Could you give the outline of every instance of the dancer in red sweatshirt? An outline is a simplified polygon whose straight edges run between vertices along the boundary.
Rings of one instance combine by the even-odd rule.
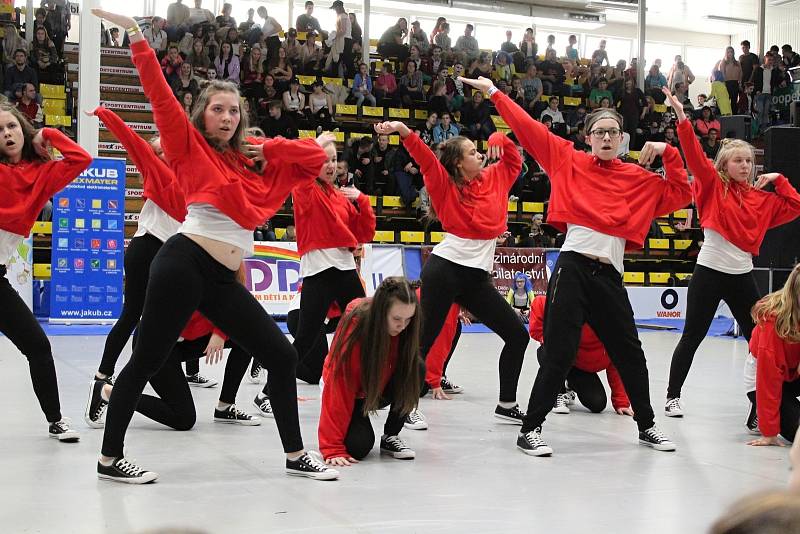
[[[450,308],[440,331],[428,353],[425,381],[432,394],[433,399],[449,400],[448,394],[457,394],[463,392],[463,388],[452,383],[445,375],[447,367],[456,347],[462,331],[461,322],[461,306],[454,303]],[[416,292],[418,300],[421,299],[421,288],[417,288]]]
[[[95,9],[93,13],[125,29],[130,38],[132,58],[152,107],[165,156],[186,196],[187,215],[178,233],[162,246],[152,264],[137,342],[130,360],[117,379],[109,403],[101,455],[97,465],[98,477],[115,481],[140,484],[154,481],[158,475],[134,464],[123,457],[124,436],[145,385],[168,358],[182,330],[196,309],[268,369],[273,412],[286,456],[286,473],[320,479],[335,479],[339,474],[305,451],[299,427],[295,370],[297,354],[270,316],[234,276],[245,253],[253,250],[253,230],[274,214],[295,186],[313,182],[326,158],[322,145],[333,141],[329,136],[293,141],[277,138],[253,145],[243,144],[248,118],[240,112],[240,94],[233,84],[214,80],[201,92],[191,119],[185,115],[161,73],[160,65],[133,18]],[[262,172],[257,172],[252,157],[267,161]]]
[[[350,303],[337,329],[331,350],[325,361],[323,376],[324,383],[318,433],[320,450],[329,465],[348,466],[365,458],[375,444],[375,436],[368,415],[389,404],[390,408],[380,442],[380,451],[399,459],[414,459],[415,453],[397,436],[403,427],[406,416],[417,404],[420,391],[420,376],[419,341],[420,317],[416,294],[407,280],[401,277],[388,277],[380,285],[372,298],[356,300]]]
[[[321,377],[325,354],[312,350],[319,336],[330,306],[334,301],[342,310],[354,299],[366,295],[357,271],[353,252],[360,244],[371,242],[375,234],[376,219],[368,197],[354,187],[338,188],[333,185],[336,171],[337,157],[335,145],[330,144],[324,148],[327,158],[316,181],[298,186],[292,192],[298,251],[300,255],[300,275],[303,280],[301,294],[298,330],[293,342],[298,354],[297,378],[316,385]]]
[[[693,176],[692,190],[704,232],[704,240],[688,289],[686,319],[683,333],[672,357],[665,410],[667,417],[682,417],[681,390],[688,374],[696,351],[708,331],[720,301],[724,300],[730,308],[745,337],[748,341],[754,326],[750,314],[752,308],[759,298],[759,292],[752,271],[752,257],[757,255],[767,230],[794,220],[800,213],[800,196],[785,177],[777,173],[761,175],[755,180],[755,159],[753,146],[741,140],[725,139],[714,161],[708,160],[679,101],[665,90],[669,102],[678,116],[678,134],[688,167]],[[775,193],[761,190],[769,183],[774,183]]]
[[[800,368],[800,264],[791,272],[783,288],[766,296],[757,302],[752,311],[752,319],[756,324],[749,344],[750,352],[745,370],[745,378],[749,398],[753,404],[757,415],[757,424],[749,429],[755,433],[759,430],[763,436],[748,443],[752,445],[781,445],[778,435],[791,442],[795,440],[800,418],[800,376],[798,372]]]
[[[666,179],[637,165],[623,163],[615,157],[622,138],[622,117],[612,110],[602,109],[590,115],[586,122],[587,138],[593,151],[589,154],[575,150],[572,143],[551,133],[484,78],[460,80],[489,94],[498,111],[525,148],[550,177],[552,188],[548,212],[548,223],[566,232],[566,238],[548,286],[543,338],[559,342],[547,344],[531,395],[526,418],[517,441],[517,447],[528,455],[545,456],[552,454],[552,449],[541,439],[541,426],[554,403],[575,360],[584,323],[589,324],[602,342],[622,379],[631,402],[639,432],[639,443],[661,450],[674,450],[675,446],[656,426],[649,395],[648,370],[634,322],[632,309],[622,282],[624,250],[642,247],[653,218],[686,206],[692,195],[678,150],[663,143],[646,143],[639,160],[648,163],[661,154],[666,170]]]
[[[613,408],[618,415],[633,415],[629,400],[620,376],[610,359],[602,343],[588,324],[583,326],[575,363],[567,375],[566,384],[557,398],[553,408],[554,413],[568,414],[577,394],[577,399],[593,413],[601,413],[607,405],[606,392],[597,374],[605,369],[611,392],[611,400]],[[531,337],[541,344],[537,353],[540,361],[544,356],[544,326],[546,297],[541,295],[534,298],[530,312],[529,330]]]
[[[31,311],[6,278],[6,264],[30,231],[39,213],[51,197],[65,187],[91,164],[91,156],[78,145],[57,130],[48,128],[36,131],[28,120],[13,106],[0,103],[0,134],[2,141],[0,148],[0,330],[20,351],[28,360],[34,390],[49,426],[49,437],[68,442],[79,440],[79,435],[61,415],[56,372],[49,340]],[[60,160],[52,160],[48,152],[51,146],[59,150],[64,157]]]
[[[424,319],[420,344],[422,357],[426,360],[453,304],[461,305],[502,338],[504,343],[499,362],[500,393],[494,416],[520,425],[524,414],[519,410],[516,400],[517,386],[529,337],[514,311],[493,285],[491,274],[497,237],[506,230],[508,193],[520,171],[522,159],[514,143],[503,134],[495,133],[489,139],[488,157],[500,162],[483,167],[484,159],[470,139],[456,136],[445,143],[440,159],[402,122],[386,122],[375,125],[375,130],[380,134],[399,133],[405,148],[420,167],[431,202],[429,215],[439,218],[446,233],[443,241],[435,246],[423,269],[421,277],[421,306]]]

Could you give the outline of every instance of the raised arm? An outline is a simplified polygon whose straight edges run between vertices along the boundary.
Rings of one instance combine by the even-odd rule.
[[[786,177],[778,173],[759,175],[754,187],[760,189],[769,183],[774,183],[775,193],[772,199],[771,211],[768,215],[770,218],[769,227],[771,228],[785,224],[792,221],[800,215],[800,196]]]
[[[262,145],[263,155],[267,162],[265,173],[269,170],[268,166],[280,166],[279,176],[284,179],[290,179],[298,184],[308,182],[319,176],[319,172],[327,157],[323,145],[330,141],[331,135],[323,135],[316,139],[311,138],[290,140],[280,137],[265,140]]]
[[[522,167],[522,159],[516,146],[504,133],[498,132],[493,132],[489,138],[488,143],[487,156],[490,160],[500,158],[497,163],[486,168],[489,173],[493,173],[493,177],[501,181],[506,188],[510,188],[514,184],[518,177]]]
[[[48,144],[57,149],[62,155],[64,159],[48,161],[37,168],[37,200],[50,197],[65,187],[91,164],[93,158],[83,148],[58,130],[50,128],[44,128],[37,133],[33,140],[37,153],[44,152]]]
[[[369,196],[362,193],[355,200],[356,206],[348,202],[350,209],[350,218],[348,226],[359,243],[368,243],[372,241],[375,235],[376,223],[376,218],[370,202]]]

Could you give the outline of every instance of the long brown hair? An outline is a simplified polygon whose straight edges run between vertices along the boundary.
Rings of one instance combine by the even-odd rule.
[[[751,317],[756,324],[768,321],[774,316],[775,330],[779,337],[789,342],[794,343],[800,342],[800,263],[793,269],[782,288],[765,296],[754,305],[751,312]]]
[[[388,333],[388,312],[395,302],[416,305],[415,313],[409,324],[398,336],[398,354],[392,381],[393,387],[392,396],[394,406],[404,415],[417,406],[421,386],[419,345],[420,325],[420,310],[416,294],[408,280],[403,277],[388,277],[382,282],[371,299],[366,299],[344,316],[338,326],[331,350],[333,375],[343,379],[348,376],[352,352],[357,345],[360,349],[360,359],[362,388],[365,393],[364,416],[381,408],[381,383],[389,358],[391,339]]]
[[[238,101],[242,101],[238,88],[231,82],[219,80],[210,80],[199,95],[190,116],[190,121],[205,138],[208,143],[217,150],[222,152],[229,148],[239,152],[245,139],[245,133],[250,124],[246,113],[243,113],[240,105],[240,120],[234,133],[227,145],[223,144],[207,135],[204,120],[204,114],[211,97],[220,93],[231,93],[236,95]]]
[[[787,534],[800,532],[800,500],[797,495],[787,491],[772,491],[749,496],[733,504],[729,510],[711,526],[710,534]]]
[[[52,159],[49,155],[44,157],[37,154],[32,142],[38,131],[33,126],[28,119],[20,112],[18,108],[7,103],[0,103],[0,113],[7,112],[11,114],[19,123],[23,133],[23,147],[21,156],[24,161],[47,161]],[[0,162],[5,163],[9,163],[6,154],[0,153]]]
[[[459,189],[465,185],[466,181],[458,166],[463,158],[463,149],[466,142],[471,141],[463,136],[457,136],[449,139],[440,145],[443,149],[439,160],[441,164],[447,172],[453,182]],[[437,221],[438,217],[432,203],[429,202],[424,217],[427,224]]]

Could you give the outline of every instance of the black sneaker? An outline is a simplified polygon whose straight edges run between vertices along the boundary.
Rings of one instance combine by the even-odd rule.
[[[403,425],[407,428],[414,430],[428,430],[428,424],[426,419],[422,413],[417,409],[415,408],[407,415]]]
[[[258,413],[263,417],[274,418],[274,415],[271,407],[271,403],[269,397],[258,394],[253,401],[254,406],[258,409]]]
[[[203,376],[198,373],[194,375],[187,375],[186,378],[189,385],[193,387],[208,388],[215,387],[218,383],[218,381],[212,378],[210,379]]]
[[[449,379],[445,376],[443,376],[440,383],[440,386],[444,393],[453,394],[457,394],[462,393],[463,389],[461,386],[456,385],[449,381]]]
[[[293,460],[286,459],[286,473],[290,475],[307,477],[319,480],[336,480],[339,476],[339,472],[327,466],[321,459],[317,453],[311,451],[303,453],[299,458]]]
[[[553,452],[552,448],[547,445],[541,438],[541,427],[538,427],[532,431],[525,433],[520,433],[517,442],[517,448],[526,454],[533,456],[551,456]]]
[[[680,397],[675,398],[667,399],[665,406],[665,415],[668,417],[683,418],[683,411]]]
[[[96,374],[93,378],[94,381],[101,381],[111,386],[113,386],[115,378],[114,376],[108,376],[104,378],[99,378]]]
[[[669,440],[654,424],[653,426],[644,431],[639,431],[639,443],[643,445],[651,447],[656,450],[663,451],[675,451],[676,447],[674,443]]]
[[[233,404],[228,407],[227,409],[221,410],[215,408],[214,415],[214,422],[237,424],[247,426],[257,426],[261,424],[261,421],[246,413],[240,410]]]
[[[749,433],[755,435],[761,435],[758,424],[758,419],[756,407],[752,402],[750,402],[747,416],[746,421],[746,427]]]
[[[97,468],[98,478],[102,479],[131,484],[144,484],[154,482],[158,477],[158,473],[147,471],[123,458],[119,458],[114,460],[110,466],[105,466],[98,461]]]
[[[89,395],[84,416],[85,421],[89,427],[98,429],[104,427],[103,415],[108,404],[102,397],[102,391],[107,382],[104,380],[96,379],[91,381],[90,386]]]
[[[262,368],[254,359],[251,365],[249,378],[251,383],[257,384],[261,382],[261,378]]]
[[[415,452],[406,445],[400,437],[396,436],[390,436],[382,435],[380,442],[380,451],[397,459],[415,459]]]
[[[525,416],[525,413],[520,411],[519,407],[520,406],[516,405],[512,408],[504,408],[497,404],[494,415],[498,418],[513,424],[517,424],[521,425]]]
[[[559,414],[570,414],[570,409],[567,402],[568,400],[567,394],[563,394],[559,393],[556,398],[552,412]]]
[[[79,433],[75,430],[70,428],[70,421],[64,417],[60,421],[49,423],[49,436],[52,438],[57,439],[61,442],[78,442],[80,438]]]

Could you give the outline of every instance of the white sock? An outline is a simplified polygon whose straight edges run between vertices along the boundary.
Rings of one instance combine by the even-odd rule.
[[[301,452],[299,453],[295,453],[297,454],[291,456],[287,455],[287,459],[294,461],[298,459],[305,454],[305,452]]]
[[[101,399],[106,402],[109,402],[110,398],[110,396],[105,393],[105,387],[104,387],[102,388],[101,389]]]
[[[217,409],[220,411],[224,411],[228,409],[232,404],[220,402],[218,402],[218,404]]]
[[[112,459],[108,460],[99,459],[99,463],[102,465],[107,467],[112,465],[115,460],[113,457]]]
[[[514,408],[518,404],[515,402],[498,402],[499,406],[506,409],[510,409]]]

